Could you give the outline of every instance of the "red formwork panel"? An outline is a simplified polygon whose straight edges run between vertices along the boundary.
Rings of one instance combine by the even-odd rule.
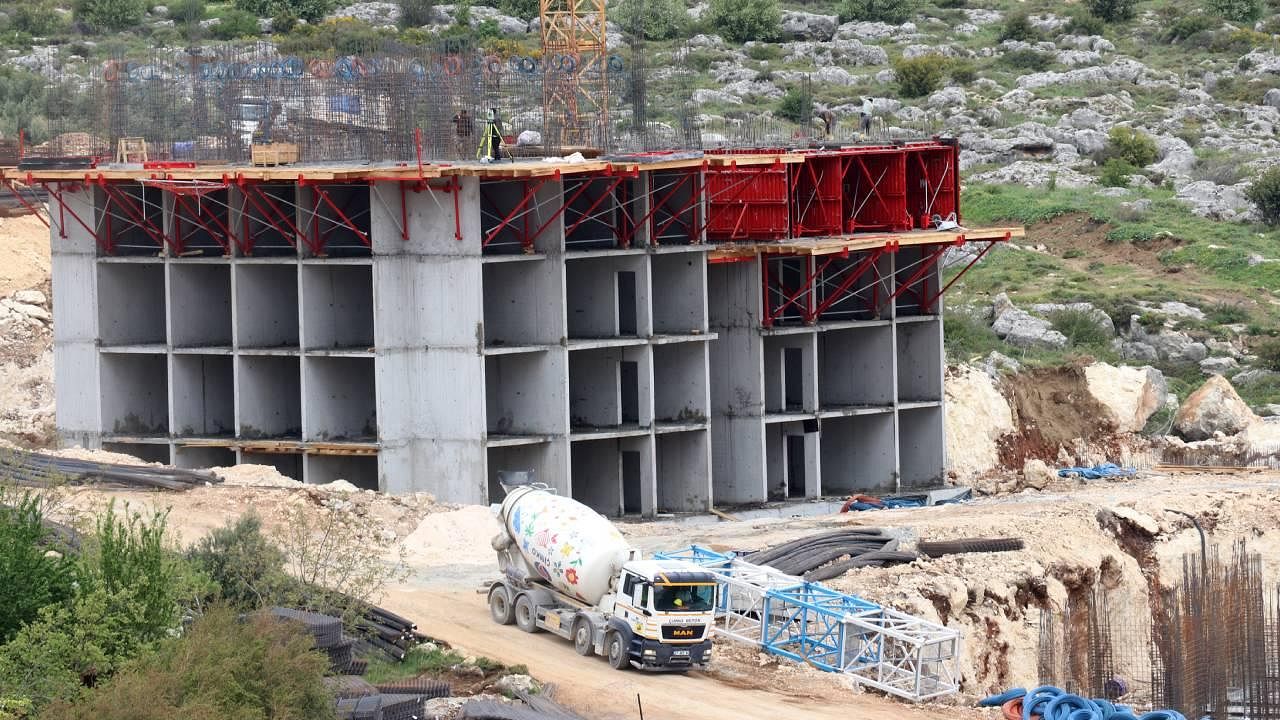
[[[906,156],[900,148],[878,148],[874,149],[851,149],[844,159],[843,182],[843,204],[844,232],[894,232],[912,229],[912,222],[907,207],[908,201],[906,163]]]
[[[791,165],[792,233],[793,237],[839,235],[842,231],[842,179],[844,155],[836,153],[808,154],[803,162]]]
[[[932,218],[936,216],[944,220],[954,213],[957,223],[961,220],[960,211],[959,148],[955,142],[934,142],[908,144],[904,146],[906,158],[907,206],[916,229],[927,229],[933,227]]]
[[[789,221],[788,169],[784,164],[771,165],[709,168],[706,172],[706,198],[708,207],[707,238],[712,241],[776,240],[788,237]]]

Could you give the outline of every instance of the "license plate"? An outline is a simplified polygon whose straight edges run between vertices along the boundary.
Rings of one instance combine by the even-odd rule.
[[[673,651],[673,656],[688,656],[690,651],[686,649],[684,650],[677,650]]]

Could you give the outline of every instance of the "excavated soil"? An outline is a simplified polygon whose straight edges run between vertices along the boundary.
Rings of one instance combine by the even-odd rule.
[[[1080,443],[1106,453],[1114,443],[1116,455],[1121,451],[1116,438],[1116,426],[1110,419],[1109,411],[1089,393],[1084,368],[1079,366],[1026,370],[1018,376],[1017,382],[1006,383],[1006,392],[1014,413],[1015,431],[1000,438],[998,444],[1000,464],[1007,468],[1021,468],[1026,460],[1034,458],[1056,463],[1063,449],[1072,447]]]

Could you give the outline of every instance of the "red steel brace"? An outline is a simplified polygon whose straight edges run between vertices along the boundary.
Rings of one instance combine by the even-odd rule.
[[[341,222],[329,221],[332,223],[350,229],[366,247],[371,247],[371,242],[369,237],[365,232],[361,231],[342,209],[330,198],[329,193],[325,191],[320,184],[310,185],[317,196],[317,215],[318,217],[319,201],[323,200],[336,214]],[[317,237],[317,245],[311,249],[317,254],[323,247]],[[319,223],[316,223],[316,233],[319,234]]]
[[[47,228],[50,227],[50,222],[29,202],[24,197],[21,192],[17,189],[15,181],[9,180],[4,182],[4,185],[16,198],[29,213],[36,216]]]
[[[907,281],[900,283],[890,295],[882,301],[876,310],[881,310],[885,306],[921,280],[925,274],[933,270],[943,254],[949,247],[962,245],[964,241],[964,235],[958,235],[952,242],[938,244],[926,258],[922,258],[920,265]],[[922,311],[928,305],[922,304]]]
[[[301,238],[305,243],[305,236],[288,217],[257,184],[247,181],[242,174],[237,174],[235,181],[245,198],[262,216],[262,220],[278,232],[296,249]],[[246,255],[251,255],[254,247],[253,237],[249,231],[250,219],[246,212],[245,217],[245,236],[241,248]],[[275,219],[277,215],[280,222]]]
[[[122,208],[132,223],[141,229],[162,249],[167,245],[177,254],[181,254],[182,249],[168,238],[163,231],[148,220],[144,209],[137,206],[127,194],[114,187],[114,183],[107,182],[100,174],[95,183],[103,189],[108,197],[108,201],[104,213],[109,213],[110,206],[114,204]]]
[[[190,206],[182,194],[174,193],[175,210],[174,215],[175,232],[177,243],[180,247],[185,247],[180,235],[180,224],[183,218],[177,211],[178,206],[190,213],[190,220],[205,230],[222,248],[225,254],[231,254],[232,244],[238,244],[232,231],[215,214],[205,213],[203,207],[198,210]],[[217,225],[217,229],[213,228],[201,218],[205,218]]]
[[[985,247],[973,258],[935,294],[922,304],[923,307],[928,307],[933,305],[958,279],[964,275],[982,259],[997,243],[1010,241],[1011,237],[1011,232],[1006,232],[1002,238],[995,239],[988,241]],[[963,239],[962,241],[955,245],[963,244]]]
[[[526,185],[524,195],[520,201],[503,219],[496,227],[487,232],[482,240],[482,247],[487,247],[500,232],[510,225],[532,199],[536,193],[549,179],[560,179],[560,173],[557,169],[552,176],[538,178],[531,189]],[[537,234],[530,236],[526,230],[520,239],[522,247],[529,251],[532,247],[533,241]]]
[[[65,230],[66,216],[68,214],[95,239],[95,243],[100,246],[105,253],[109,255],[115,251],[109,237],[105,240],[72,209],[68,205],[62,196],[64,192],[73,192],[86,186],[73,182],[67,190],[54,190],[47,181],[40,183],[49,195],[57,200],[59,207],[59,222],[58,222],[60,237],[64,239],[68,237]],[[62,183],[54,183],[60,187]]]
[[[895,242],[869,250],[867,255],[844,279],[835,291],[825,296],[823,300],[815,307],[805,321],[810,324],[814,322],[832,305],[844,298],[850,287],[886,253],[896,252],[898,248],[897,243]]]

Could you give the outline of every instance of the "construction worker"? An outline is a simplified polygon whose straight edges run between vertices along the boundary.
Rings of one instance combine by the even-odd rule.
[[[862,97],[862,106],[860,114],[860,125],[861,133],[865,136],[869,136],[871,132],[873,114],[874,112],[874,104],[872,98],[868,97]]]
[[[836,123],[836,116],[830,109],[823,109],[815,115],[823,123],[824,131],[824,138],[830,138]]]
[[[456,152],[460,158],[469,151],[474,135],[474,122],[467,109],[463,108],[453,117],[452,122],[455,126],[456,142]]]

